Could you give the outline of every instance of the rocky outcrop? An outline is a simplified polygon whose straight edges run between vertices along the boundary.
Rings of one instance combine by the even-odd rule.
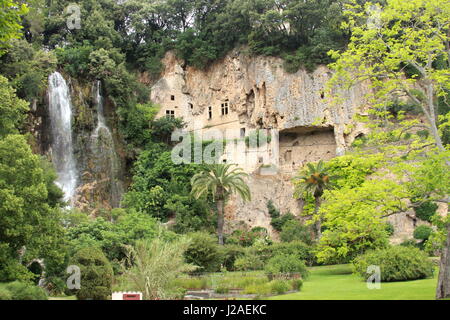
[[[74,154],[77,165],[77,190],[73,202],[74,206],[86,212],[94,214],[101,208],[108,209],[118,207],[123,190],[122,185],[125,180],[125,157],[124,144],[117,129],[117,120],[114,106],[105,94],[103,109],[104,129],[96,136],[96,129],[99,125],[99,118],[98,98],[94,89],[96,82],[89,82],[85,83],[64,75],[70,90],[73,119],[72,133]],[[46,156],[50,161],[52,150],[51,146],[53,138],[50,131],[52,120],[49,115],[49,104],[48,97],[44,96],[36,103],[31,113],[29,131],[33,134],[35,142],[33,148],[35,152]]]
[[[151,100],[161,106],[158,116],[171,116],[182,117],[187,124],[187,130],[196,132],[214,129],[222,130],[235,129],[248,134],[249,130],[257,128],[277,130],[279,134],[278,148],[279,160],[278,174],[271,176],[258,175],[258,166],[243,166],[251,175],[248,182],[252,192],[252,202],[244,203],[239,199],[231,199],[226,209],[228,229],[256,227],[265,227],[273,234],[267,209],[267,201],[272,200],[283,213],[290,212],[298,216],[302,210],[298,200],[294,199],[291,180],[299,168],[306,163],[323,159],[327,160],[343,153],[358,135],[366,133],[367,129],[362,124],[353,122],[353,116],[368,104],[364,97],[369,86],[360,85],[342,93],[344,100],[336,104],[327,95],[326,84],[332,74],[326,66],[320,66],[312,74],[302,70],[292,74],[285,72],[281,59],[273,57],[253,57],[246,55],[242,49],[236,49],[220,61],[216,62],[204,70],[187,67],[170,52],[164,58],[165,70],[160,79],[152,86]]]

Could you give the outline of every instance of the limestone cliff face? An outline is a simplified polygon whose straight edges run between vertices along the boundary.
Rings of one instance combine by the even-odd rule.
[[[152,87],[152,100],[161,106],[159,116],[171,115],[184,118],[188,130],[233,129],[250,130],[254,128],[275,129],[279,131],[279,169],[275,175],[260,175],[257,167],[243,167],[251,174],[248,183],[252,192],[252,201],[244,204],[240,198],[232,198],[226,208],[226,227],[229,231],[238,228],[265,227],[274,238],[276,234],[269,224],[271,220],[267,208],[267,201],[272,200],[282,213],[290,212],[295,215],[301,215],[302,203],[294,198],[292,180],[299,168],[304,164],[322,159],[327,160],[343,153],[358,135],[367,133],[367,129],[360,123],[354,123],[353,116],[357,113],[362,113],[367,105],[365,95],[370,88],[364,84],[341,93],[343,102],[333,104],[325,92],[326,81],[332,76],[330,70],[324,66],[320,66],[312,73],[301,70],[293,74],[286,73],[283,68],[281,59],[272,57],[249,57],[238,49],[233,51],[222,60],[215,63],[206,70],[199,70],[186,66],[169,51],[164,60],[166,68],[160,79]],[[390,218],[396,230],[397,242],[404,238],[410,237],[414,228],[412,219],[403,214]]]
[[[69,87],[72,112],[73,113],[72,132],[74,156],[76,160],[77,182],[77,190],[73,202],[74,206],[86,212],[95,214],[100,209],[118,207],[125,179],[125,156],[124,145],[118,131],[115,107],[102,90],[98,92],[105,96],[102,105],[102,117],[105,123],[100,129],[99,124],[99,115],[98,98],[94,89],[97,82],[83,82],[64,75]],[[52,152],[51,143],[54,138],[49,129],[53,123],[49,113],[49,104],[47,93],[33,108],[30,117],[30,126],[29,131],[33,134],[35,142],[33,146],[35,152],[44,155],[50,160]]]
[[[273,57],[249,57],[237,49],[233,51],[223,59],[213,64],[205,71],[183,66],[183,62],[176,59],[173,53],[168,53],[164,60],[166,68],[161,78],[152,88],[152,100],[162,106],[159,116],[163,116],[168,109],[174,110],[176,116],[182,116],[188,123],[188,129],[194,129],[192,119],[196,122],[197,129],[216,126],[223,128],[244,125],[250,128],[273,128],[281,130],[303,127],[311,127],[334,128],[338,152],[341,153],[346,147],[345,125],[350,124],[357,108],[363,107],[368,103],[363,99],[368,87],[362,86],[354,88],[344,93],[344,102],[338,105],[331,105],[329,98],[325,94],[325,85],[331,74],[330,70],[322,65],[311,74],[303,70],[290,74],[284,71],[281,59]],[[212,108],[213,114],[219,114],[221,104],[225,102],[229,104],[231,111],[226,117],[208,119],[208,107]],[[363,129],[359,126],[353,133]]]

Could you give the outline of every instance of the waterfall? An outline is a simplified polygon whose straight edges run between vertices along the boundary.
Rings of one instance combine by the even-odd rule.
[[[51,125],[52,144],[51,145],[52,153],[51,151],[52,160],[58,175],[56,183],[63,191],[65,195],[64,200],[70,202],[74,197],[77,185],[77,174],[76,163],[73,150],[72,131],[72,109],[69,89],[66,82],[60,73],[56,72],[49,76],[49,89],[48,93],[49,103],[49,113]]]
[[[106,194],[104,194],[109,200],[111,207],[119,207],[123,192],[123,188],[120,177],[120,163],[115,148],[113,136],[107,124],[105,119],[103,98],[101,92],[101,81],[96,81],[93,88],[94,101],[97,108],[97,125],[91,136],[92,146],[91,146],[95,164],[94,169],[100,188]]]

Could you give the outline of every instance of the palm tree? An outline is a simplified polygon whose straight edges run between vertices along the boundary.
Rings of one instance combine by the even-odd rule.
[[[191,181],[192,189],[191,193],[197,199],[203,196],[211,195],[217,207],[218,217],[217,229],[219,242],[220,246],[224,244],[223,237],[224,215],[224,206],[226,202],[233,193],[239,194],[244,201],[249,201],[251,198],[250,190],[247,184],[245,182],[243,178],[249,176],[240,168],[232,168],[233,165],[227,164],[209,164],[202,166],[201,171],[192,177]]]
[[[333,185],[332,181],[334,177],[330,176],[327,172],[327,168],[325,167],[324,163],[321,159],[316,165],[308,163],[306,168],[305,168],[300,172],[300,176],[296,177],[297,183],[297,193],[301,195],[310,194],[314,197],[315,201],[315,206],[314,215],[317,219],[315,226],[316,232],[316,238],[319,239],[321,238],[321,231],[322,221],[320,217],[317,217],[321,204],[323,194],[326,189],[330,189]]]

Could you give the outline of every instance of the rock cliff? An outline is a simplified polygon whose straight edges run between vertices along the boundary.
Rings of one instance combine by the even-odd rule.
[[[272,200],[282,213],[289,212],[299,216],[303,207],[300,202],[293,198],[293,187],[291,180],[299,168],[307,162],[329,159],[343,153],[356,137],[368,131],[361,124],[353,122],[353,116],[368,104],[364,97],[369,87],[363,85],[355,87],[343,93],[344,100],[338,104],[332,102],[326,93],[326,84],[331,75],[330,69],[321,65],[312,74],[302,70],[292,74],[285,72],[281,59],[273,57],[252,57],[245,54],[245,49],[240,48],[233,51],[223,59],[203,70],[187,67],[170,52],[164,57],[165,70],[159,80],[152,86],[151,100],[160,105],[161,109],[158,116],[170,115],[184,118],[188,131],[208,130],[214,128],[222,130],[233,129],[250,130],[255,128],[276,129],[279,133],[279,170],[276,175],[266,176],[259,175],[257,170],[245,168],[251,175],[248,182],[252,192],[252,202],[244,203],[239,199],[231,199],[226,209],[227,227],[231,229],[238,228],[265,227],[274,236],[266,206],[268,201]]]

